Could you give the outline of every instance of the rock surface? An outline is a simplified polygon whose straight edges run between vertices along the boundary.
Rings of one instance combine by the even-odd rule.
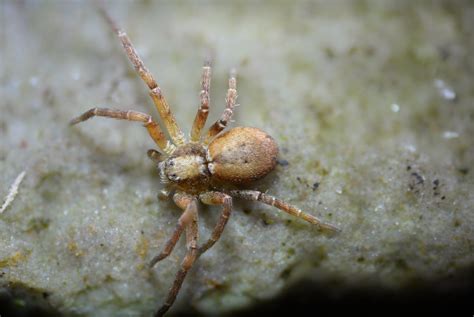
[[[274,137],[280,147],[280,162],[274,173],[256,186],[342,228],[342,232],[334,235],[323,234],[308,224],[269,207],[253,203],[235,202],[235,211],[221,239],[192,269],[171,312],[198,311],[205,314],[223,314],[276,296],[300,280],[337,292],[349,288],[366,286],[403,292],[417,285],[441,285],[441,281],[455,280],[474,267],[474,116],[472,80],[474,65],[474,7],[471,1],[400,2],[377,1],[317,2],[294,4],[266,2],[238,2],[234,4],[151,2],[111,5],[110,12],[125,29],[161,86],[182,128],[188,133],[197,107],[201,66],[206,54],[214,57],[210,122],[223,111],[228,69],[237,68],[239,101],[234,125],[259,127]],[[0,286],[20,307],[28,297],[64,315],[103,316],[138,316],[150,314],[163,300],[186,248],[182,240],[170,257],[149,271],[146,266],[173,230],[180,211],[171,201],[158,200],[159,176],[145,152],[154,145],[141,125],[97,118],[72,128],[66,125],[71,118],[96,105],[155,113],[144,86],[129,64],[118,41],[93,7],[71,2],[3,1],[0,5],[1,40],[0,197],[6,197],[17,175],[26,171],[15,198],[0,215]],[[201,240],[207,237],[216,219],[218,208],[201,207]]]

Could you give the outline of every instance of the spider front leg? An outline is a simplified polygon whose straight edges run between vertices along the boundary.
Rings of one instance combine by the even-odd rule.
[[[317,225],[319,228],[332,231],[340,231],[337,227],[331,224],[322,222],[321,220],[316,217],[306,213],[301,210],[300,209],[272,196],[258,191],[248,190],[233,190],[229,192],[231,196],[253,201],[259,201],[264,203],[275,207],[287,213],[302,219],[313,224]]]
[[[81,115],[75,118],[70,121],[70,125],[74,125],[87,120],[93,117],[98,116],[106,117],[115,119],[133,121],[138,122],[142,122],[147,129],[149,134],[154,141],[160,148],[166,152],[170,152],[170,145],[164,134],[157,123],[154,121],[150,115],[136,111],[131,110],[125,111],[113,109],[105,108],[99,108],[95,107],[85,112]]]
[[[226,107],[224,111],[219,120],[216,121],[209,129],[206,138],[204,142],[205,144],[209,144],[216,135],[226,128],[227,125],[231,119],[233,114],[233,110],[236,104],[237,97],[236,82],[236,77],[235,70],[232,70],[230,76],[228,84],[229,86],[226,97]]]
[[[173,284],[162,307],[156,312],[155,317],[161,317],[166,313],[174,302],[185,278],[198,256],[197,250],[198,230],[198,222],[197,201],[194,197],[184,194],[182,194],[180,201],[183,205],[179,207],[184,207],[186,204],[185,212],[189,212],[190,218],[191,219],[185,228],[187,244],[187,251],[185,256],[181,263],[181,267],[177,273]]]
[[[206,60],[203,67],[201,81],[200,104],[192,127],[191,134],[191,141],[195,142],[199,141],[201,135],[201,131],[206,122],[209,113],[210,93],[209,95],[211,76],[211,65],[209,60]]]
[[[185,143],[184,135],[178,125],[174,116],[171,112],[170,108],[164,97],[158,84],[151,73],[145,66],[127,35],[123,30],[119,28],[117,24],[106,11],[102,4],[99,3],[99,10],[113,30],[119,38],[121,42],[126,54],[136,71],[149,88],[151,97],[165,126],[168,131],[173,142],[177,145],[181,145]]]
[[[221,214],[217,223],[210,237],[207,242],[202,245],[198,250],[198,255],[200,255],[206,251],[215,244],[220,237],[230,216],[232,209],[232,197],[224,193],[220,192],[207,192],[200,195],[199,198],[204,204],[213,205],[221,205],[223,206]]]

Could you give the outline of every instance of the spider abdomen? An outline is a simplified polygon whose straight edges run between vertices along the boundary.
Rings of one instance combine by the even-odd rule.
[[[209,144],[207,157],[209,170],[213,177],[235,184],[245,184],[259,179],[263,177],[273,170],[277,162],[278,148],[277,144],[271,136],[259,129],[248,127],[236,127],[220,135]]]

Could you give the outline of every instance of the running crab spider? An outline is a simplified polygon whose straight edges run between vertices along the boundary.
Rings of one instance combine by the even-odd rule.
[[[150,115],[132,110],[125,111],[106,108],[94,108],[71,120],[70,124],[74,125],[96,116],[139,122],[142,123],[160,150],[148,150],[148,157],[157,164],[162,182],[173,193],[173,199],[177,206],[183,211],[171,236],[166,242],[162,251],[150,261],[150,267],[169,256],[183,232],[185,233],[187,250],[165,302],[154,316],[163,316],[174,302],[186,275],[198,257],[211,247],[218,241],[231,214],[233,197],[251,201],[258,201],[274,207],[326,230],[337,231],[336,227],[321,220],[279,199],[258,191],[236,189],[241,185],[248,184],[265,176],[274,169],[277,161],[278,148],[273,138],[260,129],[247,127],[237,127],[221,133],[226,127],[232,116],[237,97],[235,72],[231,72],[226,98],[226,107],[220,118],[208,130],[203,136],[202,131],[209,113],[211,66],[207,60],[203,66],[201,82],[200,103],[191,131],[190,140],[186,140],[157,83],[138,55],[129,38],[123,30],[119,28],[103,7],[98,8],[120,40],[127,56],[137,72],[148,87],[150,95],[169,135],[171,140],[168,140],[158,124]],[[222,206],[222,211],[210,237],[203,245],[198,245],[198,201],[205,204]]]

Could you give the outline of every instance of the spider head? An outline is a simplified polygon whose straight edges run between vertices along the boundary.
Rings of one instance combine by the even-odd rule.
[[[203,157],[196,155],[184,155],[182,156],[171,157],[159,163],[160,174],[162,178],[169,182],[169,181],[178,183],[183,182],[199,179],[203,177],[207,177],[208,173],[207,166],[205,161]]]
[[[209,177],[210,173],[209,173],[205,156],[205,152],[201,145],[195,144],[187,144],[177,148],[168,158],[161,158],[161,160],[155,160],[158,164],[161,178],[163,183],[174,183],[180,185],[200,183],[205,183]]]

